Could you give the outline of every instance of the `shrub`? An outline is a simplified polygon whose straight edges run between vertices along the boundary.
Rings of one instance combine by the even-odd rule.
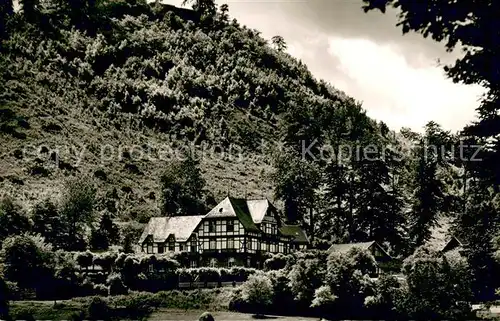
[[[288,276],[290,280],[290,287],[295,299],[299,305],[304,308],[309,307],[313,299],[315,290],[322,285],[325,277],[325,269],[324,262],[317,259],[299,259],[290,272]]]
[[[366,312],[373,318],[396,319],[403,317],[402,310],[405,298],[407,294],[403,282],[398,280],[395,276],[387,275],[382,275],[376,280],[373,288],[374,290],[373,295],[367,296],[364,304],[368,311]]]
[[[113,274],[108,277],[108,278],[107,282],[109,286],[108,291],[109,289],[109,295],[113,296],[116,295],[121,295],[129,293],[127,288],[124,284],[120,275],[118,274]]]
[[[90,267],[93,263],[93,253],[89,251],[84,252],[78,253],[77,253],[75,258],[78,265],[82,268],[86,268]]]
[[[315,297],[316,306],[321,308],[324,311],[332,310],[340,317],[350,317],[359,316],[363,311],[366,296],[372,295],[373,285],[369,276],[376,268],[376,263],[374,258],[370,252],[362,249],[355,248],[346,253],[342,253],[334,252],[329,255],[327,263],[327,271],[325,281],[325,285],[329,287],[329,292],[335,296],[329,298],[326,289],[315,293],[321,297]],[[323,301],[323,306],[317,305]]]
[[[198,268],[177,268],[176,273],[182,282],[192,282],[197,279],[202,282],[228,282],[232,281],[241,282],[246,281],[250,275],[254,274],[257,270],[252,268],[236,267],[229,269],[221,268],[202,267]]]
[[[403,271],[407,279],[406,294],[404,301],[399,309],[411,317],[418,319],[424,318],[431,319],[457,319],[470,317],[472,296],[471,283],[471,274],[466,260],[462,258],[447,257],[428,249],[420,248],[411,256],[404,261],[403,267]]]
[[[263,273],[259,273],[250,276],[246,282],[242,285],[242,289],[241,294],[242,299],[257,311],[256,315],[260,315],[262,310],[266,310],[272,303],[273,295],[273,290],[272,283],[268,276]]]
[[[294,297],[291,289],[289,284],[289,280],[285,271],[279,270],[281,271],[269,271],[267,274],[271,281],[273,288],[273,311],[278,312],[281,314],[290,314],[295,312],[294,305]]]
[[[23,234],[9,237],[4,240],[0,254],[3,265],[3,270],[6,280],[17,283],[19,287],[26,289],[30,288],[39,290],[43,290],[48,287],[53,275],[54,264],[52,247],[44,242],[43,238],[37,235]]]
[[[7,281],[5,282],[7,299],[12,300],[20,300],[25,299],[25,294],[23,290],[19,288],[19,286],[14,282]]]
[[[207,312],[205,312],[201,314],[198,321],[215,321],[215,320],[211,313]]]
[[[274,255],[264,261],[264,266],[265,270],[277,270],[284,269],[287,265],[288,261],[292,258],[290,256],[282,254],[283,253],[279,253]]]
[[[94,296],[90,301],[87,307],[87,317],[91,320],[108,320],[110,317],[110,310],[106,302],[101,298],[97,296]]]
[[[135,292],[125,296],[121,296],[114,298],[113,302],[115,306],[119,306],[123,308],[124,312],[126,313],[125,317],[132,320],[143,319],[147,317],[151,312],[151,311],[159,306],[161,302],[160,298],[157,294],[147,293],[142,292],[142,293]]]
[[[235,281],[240,282],[246,281],[249,277],[257,272],[257,270],[252,268],[236,267],[234,267],[230,269],[229,274],[233,277]]]
[[[330,287],[325,285],[315,290],[314,298],[312,302],[311,307],[315,307],[322,308],[330,306],[334,303],[337,298],[332,292]]]
[[[95,295],[103,296],[107,296],[109,294],[109,290],[108,287],[102,284],[95,284],[93,287],[93,291]]]
[[[8,297],[9,299],[9,292],[8,294],[9,289],[8,285],[6,283],[3,278],[0,278],[0,318],[3,320],[7,318],[9,314],[9,302]]]

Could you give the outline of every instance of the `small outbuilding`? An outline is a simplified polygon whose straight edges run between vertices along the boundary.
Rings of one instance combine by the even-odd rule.
[[[328,253],[335,252],[345,253],[349,252],[352,248],[359,248],[371,252],[375,259],[377,263],[377,274],[379,274],[383,271],[390,270],[394,263],[397,263],[387,252],[380,244],[375,241],[371,241],[369,242],[352,243],[338,244],[332,244],[328,250],[327,249]]]

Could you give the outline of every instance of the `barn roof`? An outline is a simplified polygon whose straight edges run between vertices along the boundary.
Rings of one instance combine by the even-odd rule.
[[[148,236],[152,237],[154,242],[165,242],[171,234],[174,236],[176,241],[181,242],[186,242],[204,217],[204,215],[195,215],[193,216],[185,216],[163,217],[154,217],[150,219],[139,240],[139,243],[143,243]]]

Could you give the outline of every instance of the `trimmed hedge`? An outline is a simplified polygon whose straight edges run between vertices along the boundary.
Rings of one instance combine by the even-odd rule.
[[[238,267],[228,268],[217,268],[201,267],[199,268],[183,268],[177,269],[177,273],[180,282],[196,282],[194,281],[203,282],[243,282],[247,280],[248,276],[254,274],[257,270],[253,268]]]

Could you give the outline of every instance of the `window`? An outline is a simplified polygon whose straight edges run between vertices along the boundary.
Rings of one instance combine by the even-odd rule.
[[[226,230],[229,232],[234,232],[234,221],[232,220],[228,220],[226,224]]]
[[[247,242],[247,250],[252,250],[252,239],[248,239]]]
[[[227,249],[234,249],[234,239],[230,238],[228,238],[227,241]]]
[[[158,244],[158,252],[159,254],[164,253],[164,248],[163,244]]]
[[[184,245],[183,244],[179,244],[179,251],[184,251]]]
[[[150,273],[154,272],[154,266],[155,265],[151,264],[148,266],[148,270]]]
[[[148,254],[152,254],[153,252],[153,244],[151,243],[150,242],[147,246],[147,252]]]
[[[169,240],[168,249],[170,251],[175,251],[175,242],[172,238]]]
[[[209,231],[210,233],[214,233],[216,230],[216,222],[214,221],[209,221]]]
[[[197,252],[197,242],[195,238],[194,237],[191,241],[191,252]]]
[[[216,245],[216,241],[217,240],[213,239],[209,241],[209,249],[212,250],[213,250],[217,249]]]
[[[261,228],[262,231],[265,232],[266,232],[266,223],[262,223]]]
[[[213,258],[210,260],[210,267],[217,267],[217,259]]]
[[[228,267],[233,267],[235,264],[235,259],[232,257],[231,256],[228,260]]]
[[[197,266],[197,261],[195,260],[191,260],[190,263],[190,267],[192,268],[196,268]]]

